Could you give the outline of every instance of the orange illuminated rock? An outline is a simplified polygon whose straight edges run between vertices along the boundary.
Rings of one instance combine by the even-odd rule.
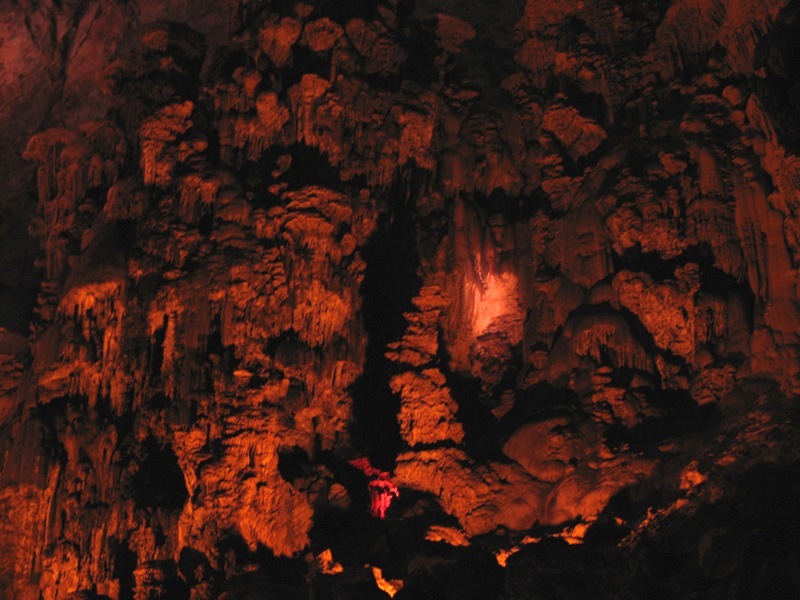
[[[547,108],[544,113],[541,128],[553,134],[558,141],[566,148],[569,155],[573,160],[594,152],[607,137],[605,131],[590,119],[582,116],[575,108],[561,105],[554,105]]]
[[[259,46],[272,61],[275,66],[279,68],[283,67],[291,58],[292,47],[300,37],[302,30],[302,25],[296,20],[289,17],[285,17],[279,21],[276,18],[269,21],[263,26],[259,33]]]
[[[377,21],[366,21],[358,17],[347,22],[345,29],[347,38],[363,62],[363,69],[366,74],[388,75],[397,71],[406,58],[406,51],[393,40],[392,34],[385,25]]]
[[[421,289],[419,295],[412,300],[418,311],[403,314],[409,324],[401,341],[391,343],[387,357],[396,362],[408,364],[414,367],[422,367],[432,362],[437,356],[439,348],[438,320],[446,303],[446,299],[442,295],[440,290],[434,286],[426,286]]]
[[[643,597],[657,587],[667,596],[746,597],[756,588],[773,597],[797,597],[792,567],[797,443],[794,403],[800,388],[800,168],[795,63],[797,11],[785,0],[402,2],[136,2],[40,0],[0,9],[0,449],[0,596],[19,599],[320,597],[423,596],[506,597]],[[346,465],[353,455],[371,456],[387,470],[366,468],[367,482]],[[529,528],[564,526],[556,540]]]
[[[699,285],[690,275],[688,279],[679,277],[678,282],[665,282],[655,285],[648,275],[622,271],[616,275],[613,284],[618,295],[620,304],[635,314],[649,331],[658,346],[690,361],[693,359],[697,338],[695,330],[695,305],[694,296]]]
[[[177,147],[171,143],[187,132],[191,126],[191,116],[194,106],[192,102],[187,101],[165,107],[152,117],[143,121],[140,133],[141,145],[141,165],[143,180],[146,185],[166,186],[172,181],[174,170],[178,161]]]
[[[400,410],[397,416],[401,437],[410,447],[447,442],[461,443],[464,436],[463,426],[456,419],[457,406],[449,390],[444,372],[434,366],[439,354],[439,318],[446,305],[446,300],[436,286],[425,286],[413,302],[418,311],[405,314],[408,326],[401,340],[390,345],[391,350],[385,356],[402,365],[410,366],[414,370],[406,370],[391,377],[389,384],[391,391],[400,397]]]
[[[454,420],[457,407],[446,385],[445,377],[439,369],[426,369],[421,372],[408,371],[392,378],[390,384],[392,391],[401,397],[401,406],[398,418],[401,436],[412,447],[421,444],[431,444],[445,441],[462,442],[464,433],[461,424]]]
[[[384,578],[382,571],[379,567],[374,567],[373,565],[372,569],[375,580],[378,587],[380,589],[392,598],[404,587],[404,581],[395,579],[388,580]]]
[[[504,454],[517,462],[536,478],[542,481],[553,483],[560,481],[571,468],[570,464],[585,459],[594,453],[593,443],[570,428],[568,418],[555,418],[549,420],[526,425],[515,432],[503,446]]]
[[[612,498],[619,492],[647,478],[653,473],[654,465],[653,461],[637,457],[622,457],[601,462],[595,468],[580,470],[565,477],[548,496],[541,521],[546,524],[559,524],[573,519],[593,517],[603,512]]]
[[[305,24],[301,41],[311,49],[316,52],[322,52],[331,50],[335,44],[343,34],[343,28],[337,23],[326,17],[311,21]]]
[[[615,457],[604,447],[598,426],[587,423],[577,426],[563,417],[528,424],[517,430],[508,440],[503,447],[504,454],[516,461],[538,480],[555,484],[549,491],[540,521],[547,524],[559,524],[579,517],[586,518],[593,517],[601,513],[615,494],[629,486],[646,479],[653,473],[654,462],[631,454],[625,454]],[[624,420],[628,425],[636,424],[634,418],[631,423]],[[618,407],[614,412],[620,416]]]
[[[444,509],[457,518],[468,535],[473,536],[491,532],[500,526],[519,531],[530,528],[544,513],[544,502],[550,486],[534,480],[520,467],[512,464],[492,463],[483,465],[475,464],[460,450],[447,448],[404,453],[399,456],[395,476],[396,483],[409,488],[429,492],[436,496]]]
[[[548,369],[553,379],[568,373],[572,369],[578,366],[584,356],[599,364],[605,364],[619,368],[630,368],[651,372],[655,369],[652,359],[622,314],[604,311],[588,315],[571,318],[567,323],[561,335],[556,341],[550,354]]]

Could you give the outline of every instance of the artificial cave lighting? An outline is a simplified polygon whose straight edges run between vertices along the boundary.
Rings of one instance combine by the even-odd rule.
[[[351,460],[350,464],[363,472],[369,479],[367,486],[370,497],[370,511],[373,516],[384,519],[393,499],[399,497],[400,493],[398,488],[392,481],[389,473],[372,467],[368,459],[362,458]]]
[[[474,286],[474,318],[472,328],[473,336],[477,337],[486,332],[493,323],[496,325],[504,317],[514,315],[519,312],[518,291],[518,282],[516,276],[512,273],[505,273],[499,274],[490,273],[482,284]]]
[[[280,0],[136,0],[6,1],[0,10],[0,540],[0,600],[245,600],[249,598],[540,600],[599,598],[800,598],[800,419],[800,69],[796,60],[800,0]]]

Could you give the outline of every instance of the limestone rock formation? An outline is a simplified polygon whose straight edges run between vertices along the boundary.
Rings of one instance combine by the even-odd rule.
[[[108,0],[14,0],[0,10],[0,234],[0,599],[166,599],[452,597],[481,598],[648,597],[659,584],[665,597],[796,597],[798,556],[797,395],[800,390],[800,152],[795,0],[576,0],[279,2],[247,0],[115,3]]]

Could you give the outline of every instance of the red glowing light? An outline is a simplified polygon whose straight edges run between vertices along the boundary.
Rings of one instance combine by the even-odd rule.
[[[394,497],[399,497],[399,490],[396,485],[392,482],[389,473],[375,468],[372,466],[367,458],[360,458],[350,461],[350,464],[363,472],[370,480],[368,484],[368,489],[371,501],[370,509],[373,516],[384,519]]]

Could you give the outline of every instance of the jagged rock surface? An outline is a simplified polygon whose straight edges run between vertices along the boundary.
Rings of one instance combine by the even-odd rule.
[[[796,69],[791,61],[797,2],[732,0],[500,2],[494,17],[483,2],[138,2],[136,7],[98,1],[13,3],[1,12],[0,147],[4,151],[0,271],[0,493],[0,598],[235,599],[268,592],[283,597],[381,597],[380,585],[401,597],[589,597],[597,580],[607,597],[640,597],[662,579],[670,596],[797,594],[798,544],[787,534],[783,554],[763,548],[771,534],[799,527],[790,510],[798,490],[772,495],[778,480],[797,471],[797,395],[800,390],[800,172]],[[401,486],[381,532],[366,513],[366,483],[347,464],[366,453]],[[675,571],[666,574],[657,546],[678,541]],[[32,269],[24,228],[41,249]],[[581,565],[576,577],[556,561]]]

